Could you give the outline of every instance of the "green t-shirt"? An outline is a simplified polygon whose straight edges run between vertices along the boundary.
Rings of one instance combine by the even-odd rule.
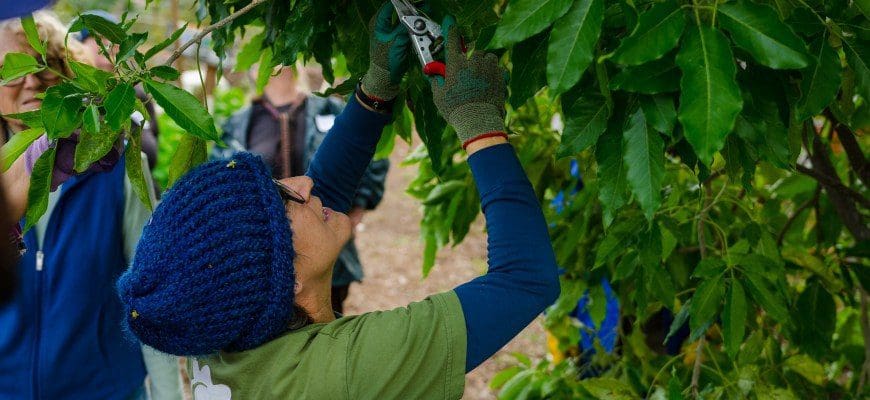
[[[464,317],[458,297],[452,290],[391,311],[375,312],[341,318],[326,324],[314,324],[286,334],[255,349],[236,353],[221,352],[215,355],[190,359],[188,368],[194,400],[280,399],[377,400],[402,399],[460,399],[463,393],[465,380],[466,334]]]

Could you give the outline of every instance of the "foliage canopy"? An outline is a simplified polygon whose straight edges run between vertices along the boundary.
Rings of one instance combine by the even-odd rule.
[[[545,208],[558,261],[564,269],[562,297],[547,313],[545,325],[555,338],[553,359],[534,365],[525,358],[493,379],[501,398],[682,398],[699,393],[709,398],[824,398],[863,395],[870,377],[868,302],[870,241],[866,128],[870,125],[870,4],[865,0],[691,0],[478,0],[431,0],[430,17],[455,16],[476,51],[495,51],[511,71],[508,122],[512,141]],[[154,47],[142,48],[148,33],[131,33],[131,19],[117,25],[96,16],[82,16],[73,27],[85,26],[121,47],[112,75],[82,64],[74,65],[75,76],[46,91],[43,109],[20,117],[31,127],[3,148],[4,168],[44,129],[52,139],[66,137],[79,128],[86,139],[75,156],[78,170],[102,156],[120,133],[136,146],[138,135],[125,116],[143,108],[130,89],[140,82],[171,119],[188,133],[175,152],[169,174],[174,179],[205,158],[205,141],[220,140],[213,120],[195,97],[171,85],[179,73],[169,65],[152,66],[151,59],[178,39],[182,29]],[[321,64],[327,81],[350,78],[326,92],[346,94],[368,66],[367,24],[381,0],[200,1],[198,5],[210,21],[215,52],[225,56],[242,37],[247,42],[236,55],[236,67],[245,70],[258,63],[263,85],[274,67],[312,59]],[[404,163],[418,166],[418,175],[406,191],[423,202],[424,275],[430,273],[440,247],[461,242],[479,213],[479,201],[455,136],[434,109],[426,78],[415,68],[404,82],[394,121],[379,144],[378,156],[388,156],[397,137],[410,142],[413,125],[424,143]],[[593,329],[570,316],[583,295],[594,323],[599,326],[606,313],[602,277],[612,282],[621,307],[618,355],[577,353],[579,331]],[[49,151],[35,167],[28,220],[39,218],[47,194]],[[30,55],[8,54],[0,77],[9,80],[47,68]],[[666,354],[661,344],[688,323],[689,339],[677,354]],[[127,170],[142,194],[145,186],[136,164]],[[674,315],[669,326],[655,328],[664,311]]]

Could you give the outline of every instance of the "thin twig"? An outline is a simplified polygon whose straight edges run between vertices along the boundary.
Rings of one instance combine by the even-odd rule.
[[[703,185],[704,191],[704,206],[699,213],[697,225],[698,233],[697,231],[701,259],[706,258],[707,252],[707,247],[704,223],[707,214],[714,202],[711,197],[712,190],[708,181]],[[698,398],[699,394],[698,388],[702,363],[703,352],[703,348],[705,344],[705,337],[703,333],[698,342],[690,386],[691,391],[693,398]]]
[[[797,218],[800,215],[807,209],[814,205],[818,203],[821,191],[821,185],[817,185],[815,192],[812,198],[808,200],[799,206],[789,218],[784,226],[778,236],[777,241],[778,246],[782,246],[783,241],[785,235]]]
[[[165,65],[171,66],[177,58],[178,59],[187,48],[195,43],[200,43],[203,39],[206,36],[213,31],[225,26],[237,18],[245,14],[266,1],[267,0],[253,0],[251,3],[223,19],[202,29],[195,37],[178,47],[175,51],[165,63]]]

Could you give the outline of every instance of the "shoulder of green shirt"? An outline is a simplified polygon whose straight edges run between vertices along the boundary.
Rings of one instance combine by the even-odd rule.
[[[315,324],[284,335],[255,349],[238,353],[225,353],[198,359],[199,379],[192,380],[194,393],[197,385],[224,385],[240,399],[268,393],[284,396],[325,395],[324,390],[329,391],[330,398],[337,396],[348,399],[379,398],[457,399],[463,395],[466,342],[465,323],[460,304],[454,292],[449,291],[388,311],[379,311],[341,318],[326,324]],[[207,380],[201,376],[205,373],[211,374]]]

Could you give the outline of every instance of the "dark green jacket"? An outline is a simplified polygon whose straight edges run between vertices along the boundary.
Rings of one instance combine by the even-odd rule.
[[[327,133],[330,119],[340,113],[344,106],[344,102],[332,97],[324,98],[317,96],[309,96],[306,101],[305,118],[305,148],[303,165],[306,171],[311,160]],[[248,146],[247,140],[251,119],[252,107],[246,107],[231,116],[223,126],[223,139],[228,148],[214,147],[212,158],[228,158],[238,151],[245,151]],[[382,200],[385,179],[389,166],[389,160],[374,160],[369,166],[355,195],[354,205],[369,210],[374,209]],[[343,286],[355,281],[361,281],[364,275],[356,247],[352,239],[340,254],[334,269],[333,286]]]

